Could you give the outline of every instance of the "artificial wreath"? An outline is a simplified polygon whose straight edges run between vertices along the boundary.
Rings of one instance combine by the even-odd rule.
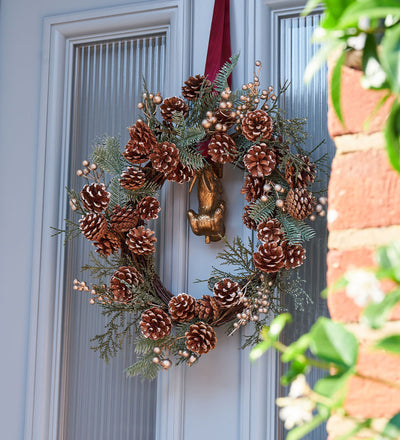
[[[220,70],[213,84],[201,75],[190,77],[182,88],[182,96],[163,99],[159,93],[153,94],[146,89],[139,107],[144,116],[129,128],[130,139],[121,154],[118,138],[104,138],[95,148],[90,161],[86,159],[77,174],[86,181],[81,191],[68,190],[71,208],[80,216],[79,221],[67,220],[67,239],[82,233],[97,248],[90,255],[90,263],[83,267],[96,282],[90,286],[84,281],[74,280],[74,289],[90,293],[90,303],[100,305],[108,320],[104,333],[93,338],[94,348],[106,360],[115,355],[125,339],[134,341],[139,360],[127,369],[128,374],[154,378],[160,369],[168,369],[174,361],[190,365],[217,346],[216,328],[226,323],[229,334],[250,322],[254,323],[244,345],[253,345],[259,341],[259,331],[271,317],[282,311],[280,295],[305,295],[300,278],[293,275],[293,270],[302,264],[306,256],[302,244],[316,235],[306,220],[324,214],[325,199],[308,188],[315,180],[320,159],[313,164],[302,147],[305,140],[304,119],[286,119],[278,106],[279,97],[287,90],[286,84],[276,95],[272,86],[261,91],[259,77],[261,64],[258,60],[254,79],[237,91],[231,91],[227,81],[238,59],[234,56]],[[189,211],[188,215],[193,231],[206,236],[206,242],[225,239],[225,249],[217,256],[226,269],[214,267],[207,282],[210,292],[197,299],[184,292],[171,293],[162,283],[155,269],[156,235],[148,226],[148,221],[157,219],[161,209],[156,195],[166,181],[181,183],[197,180],[209,193],[214,181],[218,183],[199,208],[199,214]],[[224,204],[218,179],[223,165],[228,163],[244,171],[244,182],[241,191],[247,201],[242,218],[246,227],[254,231],[247,244],[237,237],[230,244],[224,237],[223,215]]]

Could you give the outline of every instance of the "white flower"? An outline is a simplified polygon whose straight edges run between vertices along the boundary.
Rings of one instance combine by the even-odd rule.
[[[349,37],[347,40],[347,44],[352,48],[356,50],[361,50],[364,48],[366,39],[366,33],[361,33],[358,35],[353,37]]]
[[[348,283],[345,290],[348,297],[352,298],[353,300],[358,306],[363,307],[372,302],[377,303],[382,301],[384,297],[384,293],[381,288],[379,282],[373,273],[362,269],[355,269],[357,270],[352,270],[346,273],[345,278]]]
[[[386,79],[386,75],[384,71],[378,61],[374,58],[370,57],[366,65],[365,70],[365,74],[362,79],[361,83],[364,88],[368,88],[373,87],[378,88],[382,86]]]
[[[289,397],[294,398],[302,397],[303,396],[309,393],[310,389],[306,381],[305,375],[298,375],[295,380],[291,383],[291,387],[289,393]]]

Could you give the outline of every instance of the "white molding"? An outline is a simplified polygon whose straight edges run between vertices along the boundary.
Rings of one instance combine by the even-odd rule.
[[[50,226],[61,225],[65,217],[67,204],[64,188],[67,182],[69,153],[69,136],[71,95],[72,59],[74,45],[90,41],[157,32],[167,32],[167,54],[166,93],[176,90],[187,70],[186,52],[187,0],[166,0],[162,1],[148,1],[127,6],[81,12],[44,19],[44,26],[39,128],[34,230],[31,283],[32,289],[30,309],[24,440],[57,440],[61,390],[60,382],[61,358],[62,317],[65,253],[62,240],[50,237]],[[169,411],[177,416],[171,420],[182,418],[182,402],[177,402]],[[180,195],[180,210],[186,209],[186,199]],[[184,232],[177,241],[181,247],[185,236]]]

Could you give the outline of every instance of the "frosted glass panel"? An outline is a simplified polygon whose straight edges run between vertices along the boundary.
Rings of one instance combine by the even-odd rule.
[[[67,282],[65,290],[63,357],[64,368],[62,382],[63,401],[61,406],[59,438],[65,440],[150,440],[155,439],[156,381],[149,382],[136,378],[127,378],[124,369],[135,361],[135,354],[132,345],[127,344],[109,364],[99,359],[98,354],[90,349],[90,339],[103,332],[106,319],[101,314],[100,307],[89,305],[88,296],[72,290],[72,281],[74,277],[88,281],[87,274],[81,274],[80,267],[88,261],[88,253],[92,248],[86,239],[76,240],[68,249]],[[85,183],[76,177],[75,172],[81,165],[82,160],[88,158],[96,138],[105,134],[120,136],[122,147],[126,144],[128,137],[127,129],[138,117],[136,104],[140,101],[144,75],[150,90],[163,92],[165,57],[165,35],[154,35],[146,37],[76,46],[71,137],[71,187],[79,189]]]

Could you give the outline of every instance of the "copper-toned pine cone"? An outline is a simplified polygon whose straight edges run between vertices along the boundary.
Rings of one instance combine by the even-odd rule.
[[[128,167],[122,174],[119,180],[121,187],[125,189],[133,191],[142,187],[146,180],[145,173],[140,169],[133,167]]]
[[[185,293],[182,293],[178,295],[171,298],[168,305],[169,309],[169,313],[173,321],[181,322],[185,322],[190,321],[195,317],[196,313],[196,299],[193,297]]]
[[[191,351],[196,354],[200,355],[208,353],[211,350],[215,348],[217,342],[217,338],[216,334],[214,330],[210,325],[200,321],[200,322],[190,325],[189,330],[185,333],[186,339],[186,347]]]
[[[293,160],[288,161],[285,168],[285,178],[291,188],[305,188],[314,181],[316,174],[316,168],[315,164],[311,162],[309,157],[300,155],[296,155],[299,161],[295,164]]]
[[[272,137],[273,127],[273,122],[271,118],[266,111],[258,109],[253,111],[248,112],[242,121],[241,127],[243,135],[250,141],[263,140],[267,140]]]
[[[130,139],[128,143],[125,148],[123,155],[127,160],[134,164],[146,162],[150,153],[154,148],[157,142],[155,137],[148,125],[139,119],[131,128],[129,128]]]
[[[244,224],[248,229],[255,230],[257,229],[257,224],[254,219],[251,218],[249,213],[252,206],[253,205],[247,205],[244,207],[244,211],[245,211],[242,217],[243,222]]]
[[[131,252],[138,255],[149,255],[155,252],[155,248],[154,244],[157,240],[154,236],[153,238],[154,231],[147,229],[143,226],[139,226],[130,230],[127,235],[126,243]]]
[[[214,296],[221,306],[226,308],[230,308],[236,306],[240,301],[242,292],[240,286],[237,282],[233,282],[230,278],[224,278],[214,285]]]
[[[107,221],[104,215],[92,213],[90,213],[82,217],[79,221],[81,230],[86,239],[93,241],[98,240],[107,233]]]
[[[124,303],[130,302],[133,298],[133,294],[129,287],[137,285],[143,282],[142,276],[135,267],[127,266],[123,266],[116,270],[110,280],[110,289],[112,290],[115,301],[119,302]]]
[[[85,185],[81,191],[80,195],[83,205],[86,210],[91,212],[100,213],[104,211],[107,207],[109,203],[110,199],[110,193],[106,189],[104,184],[93,183],[89,185]]]
[[[285,257],[285,268],[289,270],[297,267],[302,265],[306,257],[306,253],[304,248],[300,244],[296,244],[292,245],[287,242],[283,243],[283,249]]]
[[[228,110],[223,110],[219,109],[212,115],[216,117],[218,123],[225,125],[229,127],[235,124],[236,122],[236,115],[234,111]]]
[[[183,183],[188,182],[193,178],[194,174],[193,170],[179,162],[175,170],[174,170],[167,175],[167,180],[172,181],[179,183]]]
[[[158,218],[158,214],[161,209],[159,202],[155,197],[147,196],[141,199],[137,205],[136,210],[139,216],[143,220],[147,220],[154,219]]]
[[[169,122],[173,122],[173,116],[174,112],[178,112],[182,113],[185,118],[188,113],[189,109],[187,105],[181,98],[175,97],[166,98],[161,105],[160,108],[161,115],[165,121]]]
[[[254,252],[253,257],[255,265],[259,270],[263,272],[272,273],[277,272],[283,268],[285,263],[285,257],[282,246],[276,242],[267,242],[259,246],[258,251]]]
[[[164,143],[159,143],[155,146],[153,151],[150,155],[150,159],[152,163],[154,169],[166,175],[174,171],[177,167],[179,163],[179,152],[175,144],[166,142],[162,142]]]
[[[140,328],[143,336],[149,339],[156,340],[163,339],[171,333],[172,325],[171,320],[168,314],[161,309],[157,307],[153,307],[143,312],[141,317]]]
[[[262,144],[260,145],[255,145],[250,148],[247,153],[243,158],[244,164],[249,172],[252,176],[262,178],[266,176],[270,175],[275,168],[276,164],[275,152],[271,149],[267,148],[266,144]]]
[[[118,233],[122,233],[127,231],[137,226],[138,221],[139,217],[135,209],[129,206],[125,206],[121,208],[120,205],[116,205],[113,210],[113,214],[110,218],[110,225],[113,231]]]
[[[315,197],[309,192],[303,188],[296,188],[290,190],[287,194],[285,204],[288,214],[295,219],[302,220],[306,218],[312,214],[314,210],[316,204]]]
[[[196,301],[196,313],[200,320],[217,320],[220,313],[220,306],[217,300],[209,295],[203,295],[202,298]]]
[[[259,241],[266,242],[275,242],[280,243],[284,238],[284,233],[282,229],[282,224],[278,220],[274,219],[270,219],[262,221],[257,227],[257,237]]]
[[[238,154],[236,144],[232,138],[228,134],[224,133],[217,133],[212,136],[208,146],[208,153],[214,162],[223,164],[234,161]]]
[[[211,82],[205,78],[205,76],[199,74],[195,76],[191,76],[184,82],[185,86],[182,87],[182,96],[188,100],[195,100],[199,95],[204,82],[204,86],[210,86]]]
[[[117,234],[116,235],[113,231],[107,230],[105,234],[92,244],[97,248],[95,251],[103,255],[108,256],[118,251],[121,246],[121,242]]]
[[[250,174],[247,174],[244,183],[240,193],[245,195],[245,199],[249,202],[253,202],[261,197],[264,193],[263,186],[264,188],[265,181],[263,178],[255,177]]]

